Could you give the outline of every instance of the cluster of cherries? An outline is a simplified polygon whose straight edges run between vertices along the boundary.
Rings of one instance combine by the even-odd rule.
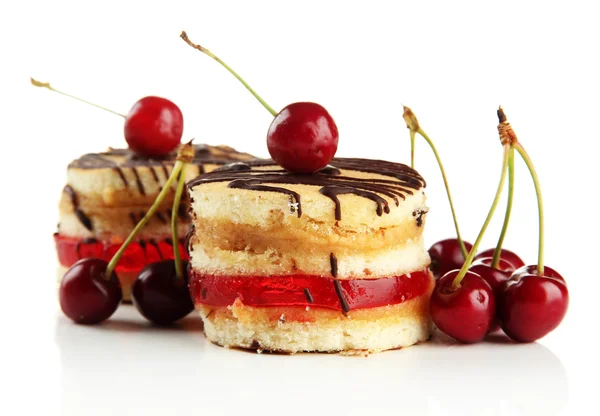
[[[122,293],[115,268],[124,251],[154,214],[173,183],[179,178],[184,178],[183,171],[193,156],[191,144],[181,145],[183,118],[181,111],[173,102],[161,97],[149,96],[138,100],[126,116],[106,108],[55,89],[48,83],[44,83],[31,79],[32,84],[75,99],[125,118],[124,135],[130,149],[141,156],[152,158],[162,158],[179,147],[177,161],[173,170],[157,199],[109,262],[98,258],[83,258],[70,267],[63,277],[59,292],[60,305],[64,313],[77,324],[97,324],[107,319],[116,311],[122,300]],[[232,69],[208,50],[191,42],[183,31],[181,36],[189,45],[215,59],[238,79],[274,117],[267,134],[267,146],[270,154],[277,163],[290,172],[310,174],[322,169],[332,160],[337,150],[338,140],[338,129],[333,119],[322,105],[310,102],[299,102],[290,104],[277,113]],[[180,260],[179,244],[173,244],[174,259],[150,264],[143,268],[132,288],[132,302],[144,317],[155,323],[163,325],[177,321],[190,313],[194,308],[188,288],[187,262]],[[172,224],[173,242],[178,241],[176,219],[185,179],[179,179],[173,207]]]
[[[437,242],[429,250],[432,271],[437,281],[430,303],[430,311],[435,325],[443,332],[461,342],[471,343],[483,340],[487,334],[500,327],[511,339],[522,342],[531,342],[541,338],[556,328],[565,316],[568,306],[569,296],[565,280],[559,273],[543,264],[543,208],[539,181],[531,160],[518,140],[502,109],[498,109],[500,139],[504,149],[504,157],[500,182],[494,202],[474,245],[462,240],[443,167],[433,143],[421,128],[410,108],[405,108],[404,117],[411,132],[412,160],[414,165],[414,137],[417,132],[429,143],[437,158],[444,179],[458,237]],[[537,195],[539,216],[539,241],[538,264],[526,266],[522,259],[512,251],[502,248],[511,213],[514,187],[514,150],[522,156],[532,176]],[[509,176],[508,200],[504,223],[497,247],[477,253],[478,247],[494,212],[502,191],[507,169]]]

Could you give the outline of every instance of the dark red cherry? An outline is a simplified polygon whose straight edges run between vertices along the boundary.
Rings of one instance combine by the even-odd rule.
[[[289,105],[279,112],[270,125],[267,136],[267,144],[269,152],[274,161],[290,172],[301,173],[313,173],[325,167],[333,158],[338,148],[338,129],[333,119],[324,107],[318,104],[310,102],[298,102]]]
[[[527,266],[523,266],[519,268],[512,273],[511,278],[516,280],[519,277],[527,274],[531,274],[538,275],[538,270],[537,265],[529,265]],[[548,266],[544,266],[544,276],[556,278],[564,282],[564,278],[556,271]]]
[[[459,242],[456,238],[452,238],[439,241],[430,247],[429,252],[431,259],[430,268],[436,279],[438,279],[450,271],[461,268],[465,259],[462,254]],[[468,253],[471,249],[473,244],[463,241]]]
[[[452,287],[453,282],[459,271],[455,270],[446,274],[437,281],[430,302],[430,310],[433,321],[440,330],[452,338],[465,343],[474,343],[482,340],[490,331],[494,322],[496,307],[495,297],[491,287],[482,277],[475,273],[468,271],[457,289]]]
[[[473,262],[469,269],[471,271],[480,275],[492,288],[495,294],[498,295],[504,288],[504,286],[510,277],[514,269],[511,263],[501,258],[499,262],[498,268],[490,267],[493,259],[490,257],[484,257]]]
[[[78,261],[69,268],[62,279],[59,291],[59,299],[61,308],[65,315],[78,324],[95,324],[106,320],[114,313],[121,302],[122,294],[117,275],[113,272],[107,280],[105,274],[108,264],[105,260],[94,258],[85,258]]]
[[[525,265],[524,261],[515,253],[509,250],[503,248],[501,251],[500,258],[507,261],[513,265],[513,271]],[[495,248],[491,248],[483,251],[477,254],[474,258],[475,261],[481,258],[490,257],[494,257]]]
[[[490,267],[494,258],[488,257],[483,257],[473,262],[469,270],[480,275],[491,287],[494,293],[496,300],[496,304],[498,304],[498,300],[506,283],[514,270],[512,264],[500,257],[498,268]],[[500,321],[496,318],[490,332],[500,329]]]
[[[168,99],[154,96],[149,96],[141,99],[134,104],[126,117],[124,129],[125,138],[130,148],[136,153],[150,157],[163,157],[179,146],[183,131],[183,117],[180,108]]]
[[[140,273],[132,288],[132,301],[134,305],[143,316],[150,321],[160,325],[170,324],[188,315],[194,308],[188,286],[187,261],[182,261],[184,273],[183,278],[177,278],[174,260],[165,260],[147,265]]]
[[[560,324],[566,313],[569,301],[569,293],[564,279],[556,271],[544,266],[544,276],[537,276],[537,266],[526,266],[535,269],[536,273],[525,273],[520,269],[511,276],[499,300],[498,313],[502,328],[509,337],[519,342],[533,342],[543,337],[553,330]]]

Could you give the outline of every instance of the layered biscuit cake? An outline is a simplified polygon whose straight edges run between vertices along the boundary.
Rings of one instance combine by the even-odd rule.
[[[85,257],[98,257],[108,261],[151,206],[171,173],[175,162],[175,153],[161,159],[151,159],[138,155],[127,149],[111,149],[107,152],[87,154],[69,164],[67,174],[67,184],[63,190],[59,206],[60,223],[54,236],[60,264],[58,274],[60,280],[68,268],[78,260]],[[128,247],[116,269],[123,291],[124,299],[129,299],[129,291],[139,272],[146,264],[173,257],[170,222],[175,187],[174,183],[173,190],[162,202],[158,212],[141,232],[137,241]],[[227,146],[194,145],[195,155],[192,166],[186,170],[186,179],[190,179],[228,163],[254,159],[251,155],[238,152]],[[189,228],[188,206],[186,201],[180,209],[179,235],[185,236]]]
[[[375,160],[338,158],[314,175],[288,173],[269,160],[234,163],[200,176],[188,184],[193,226],[189,242],[190,260],[190,288],[195,305],[204,322],[204,330],[209,340],[223,346],[294,353],[302,351],[379,351],[407,346],[427,339],[430,335],[429,298],[435,282],[428,269],[430,259],[423,243],[422,235],[427,209],[423,178],[407,165]]]

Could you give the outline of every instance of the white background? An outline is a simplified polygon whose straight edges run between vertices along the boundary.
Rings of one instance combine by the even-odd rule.
[[[597,411],[598,217],[597,213],[600,94],[599,29],[595,2],[573,1],[402,1],[390,2],[276,1],[104,2],[60,1],[0,3],[0,103],[2,191],[2,265],[0,414],[186,414],[320,414],[486,414],[577,414]],[[143,95],[162,95],[177,103],[185,114],[185,137],[212,144],[225,144],[266,157],[265,135],[272,117],[227,73],[212,60],[184,44],[178,37],[181,29],[235,67],[275,109],[300,99],[320,102],[334,117],[340,130],[339,156],[363,156],[409,162],[408,132],[401,117],[402,103],[411,106],[441,152],[451,184],[463,233],[472,242],[486,214],[497,184],[502,152],[496,133],[496,107],[502,104],[518,136],[534,160],[542,182],[547,220],[546,260],[567,279],[572,297],[569,313],[560,328],[536,344],[514,345],[500,339],[474,346],[461,346],[439,337],[431,344],[362,359],[323,355],[264,356],[224,350],[206,343],[196,318],[187,319],[180,329],[162,330],[147,327],[131,308],[122,308],[110,323],[93,329],[74,326],[59,314],[54,285],[55,255],[51,237],[57,223],[57,205],[68,162],[81,154],[124,145],[122,119],[30,85],[29,75],[124,113]],[[535,262],[538,243],[534,189],[523,165],[518,162],[515,208],[506,246],[520,253],[528,263]],[[430,209],[426,231],[427,245],[454,234],[439,172],[425,143],[418,141],[417,168],[427,178]],[[502,206],[483,243],[486,248],[494,245],[502,219]]]

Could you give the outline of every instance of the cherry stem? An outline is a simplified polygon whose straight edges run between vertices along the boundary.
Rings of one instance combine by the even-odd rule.
[[[503,145],[504,151],[501,176],[494,200],[483,225],[472,248],[469,253],[462,267],[452,283],[452,287],[454,290],[458,289],[462,280],[466,274],[477,252],[479,246],[482,240],[486,230],[492,218],[501,196],[504,186],[508,165],[510,150],[510,145]]]
[[[420,126],[416,132],[420,134],[426,141],[429,145],[436,158],[439,168],[441,172],[447,195],[450,206],[458,241],[464,258],[467,258],[468,254],[467,250],[460,233],[457,217],[454,206],[448,182],[442,162],[440,157],[433,142],[423,130]]]
[[[178,212],[185,182],[185,172],[187,167],[187,163],[182,166],[179,176],[179,178],[172,208],[171,223],[172,236],[174,253],[174,257],[176,276],[179,279],[183,278],[183,274],[179,244],[177,225]]]
[[[278,113],[264,100],[257,94],[243,78],[228,65],[218,57],[209,50],[198,44],[193,43],[188,37],[187,33],[184,30],[179,36],[190,46],[200,51],[210,57],[216,61],[221,65],[237,79],[263,106],[266,109],[275,117]]]
[[[116,253],[112,257],[105,272],[105,276],[108,280],[114,270],[118,262],[130,243],[134,240],[139,231],[145,226],[155,213],[164,199],[167,193],[171,192],[171,187],[180,175],[185,164],[189,163],[193,160],[194,150],[190,142],[179,147],[176,161],[169,177],[163,186],[153,204],[141,220],[140,220]],[[173,244],[177,247],[179,242],[174,238]],[[176,213],[172,213],[172,218],[177,217]],[[185,182],[182,175],[180,182]],[[178,252],[178,246],[176,252]]]
[[[514,179],[515,175],[514,168],[514,149],[511,145],[509,156],[508,165],[508,175],[509,181],[508,190],[507,205],[502,230],[495,249],[492,262],[491,267],[498,268],[503,244],[506,233],[507,232],[512,210],[514,191]]]
[[[414,169],[415,167],[415,144],[416,132],[412,130],[410,130],[411,150],[411,168]]]
[[[126,118],[126,116],[122,114],[107,108],[88,101],[72,95],[61,91],[54,88],[48,83],[41,82],[34,79],[30,78],[31,83],[33,86],[50,89],[49,90],[68,97],[103,110],[124,118]]]
[[[516,143],[514,146],[524,161],[528,168],[534,183],[538,206],[539,226],[539,238],[537,271],[539,276],[543,276],[544,272],[544,267],[543,263],[544,257],[544,215],[542,197],[541,189],[539,179],[533,164],[528,154],[520,143]]]

